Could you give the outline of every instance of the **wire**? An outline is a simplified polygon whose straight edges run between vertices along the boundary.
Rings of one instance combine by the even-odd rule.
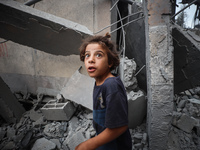
[[[144,12],[140,11],[139,12],[127,15],[127,16],[109,25],[105,27],[94,33],[92,34],[97,34],[110,27],[116,24],[117,23],[118,23],[123,20],[131,16],[141,13],[142,13]]]
[[[142,70],[146,65],[142,65],[144,66],[133,76],[137,76]]]
[[[170,18],[172,19],[177,15],[180,13],[193,4],[199,0],[194,0],[194,1],[190,3],[185,7],[175,14]]]
[[[121,78],[124,83],[124,66],[125,52],[125,47],[126,49],[125,44],[126,44],[125,39],[125,32],[124,27],[121,16],[120,12],[118,8],[118,6],[116,6],[117,10],[121,23],[122,32],[123,36],[122,35],[123,39],[122,41],[124,41],[122,43],[123,47],[122,45],[123,53],[122,59],[123,57],[122,62],[122,70],[121,68],[122,71]]]
[[[115,4],[110,8],[110,11],[112,11],[112,10],[119,1],[120,0],[117,0]]]
[[[123,25],[124,27],[125,26],[131,23],[139,20],[145,17],[143,15],[142,17],[138,18],[127,23]],[[122,26],[118,28],[110,32],[111,33],[112,33],[118,30],[118,29],[122,28]]]

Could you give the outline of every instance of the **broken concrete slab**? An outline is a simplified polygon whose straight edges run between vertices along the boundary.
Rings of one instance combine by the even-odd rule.
[[[24,109],[10,90],[8,86],[6,84],[0,76],[0,88],[1,86],[0,95],[0,115],[9,123],[16,123],[14,122],[19,121],[22,115],[25,111],[25,109]]]
[[[134,60],[135,59],[129,59],[126,57],[124,58],[120,58],[120,64],[119,69],[120,73],[120,77],[123,82],[126,89],[128,90],[132,90],[136,88],[137,86],[137,80],[135,75],[134,77],[136,69],[136,64]]]
[[[172,125],[173,125],[184,131],[188,133],[192,133],[191,132],[194,127],[199,125],[199,121],[196,119],[185,114],[175,113],[173,115]]]
[[[41,108],[41,110],[43,114],[47,120],[66,120],[66,121],[70,120],[74,113],[75,113],[76,109],[74,105],[71,101],[67,100],[66,100],[63,102],[57,102],[57,100],[51,100]]]
[[[82,74],[77,70],[71,77],[65,86],[61,91],[60,94],[62,94],[65,99],[68,99],[77,103],[91,110],[93,109],[93,103],[92,96],[94,84],[95,80],[92,78],[88,76]]]
[[[199,85],[200,81],[200,62],[199,58],[200,54],[200,42],[199,37],[190,30],[184,29],[177,25],[174,25],[173,28],[172,33],[173,37],[174,53],[174,87],[175,93],[178,93],[187,89],[191,89]]]
[[[0,26],[1,28],[0,33],[0,37],[6,39],[10,40],[23,45],[26,45],[45,52],[57,55],[62,55],[79,54],[78,49],[84,37],[92,35],[92,32],[87,29],[86,27],[68,20],[49,14],[27,6],[15,1],[9,0],[0,0]],[[22,19],[23,16],[23,21]]]

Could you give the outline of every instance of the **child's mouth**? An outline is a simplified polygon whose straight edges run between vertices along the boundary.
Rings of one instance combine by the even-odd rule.
[[[94,67],[89,67],[88,70],[88,72],[93,72],[97,69]]]

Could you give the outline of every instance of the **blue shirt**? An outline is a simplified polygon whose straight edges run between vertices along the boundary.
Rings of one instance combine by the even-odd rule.
[[[93,124],[95,129],[98,135],[100,133],[107,128],[115,128],[123,126],[128,125],[128,105],[126,92],[123,84],[120,78],[118,77],[109,77],[111,78],[107,78],[103,84],[99,86],[94,85],[93,98]],[[132,150],[132,139],[128,128],[125,132],[116,139],[98,148],[97,150]]]

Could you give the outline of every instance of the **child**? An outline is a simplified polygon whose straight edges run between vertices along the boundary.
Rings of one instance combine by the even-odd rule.
[[[75,149],[76,150],[132,150],[132,142],[130,134],[128,127],[128,106],[126,92],[120,77],[116,77],[110,72],[114,69],[119,65],[119,58],[114,44],[109,40],[110,36],[108,33],[104,36],[95,36],[88,39],[81,45],[80,50],[80,57],[81,61],[84,61],[85,66],[90,77],[93,77],[95,80],[93,95],[93,125],[98,135],[78,145]]]

